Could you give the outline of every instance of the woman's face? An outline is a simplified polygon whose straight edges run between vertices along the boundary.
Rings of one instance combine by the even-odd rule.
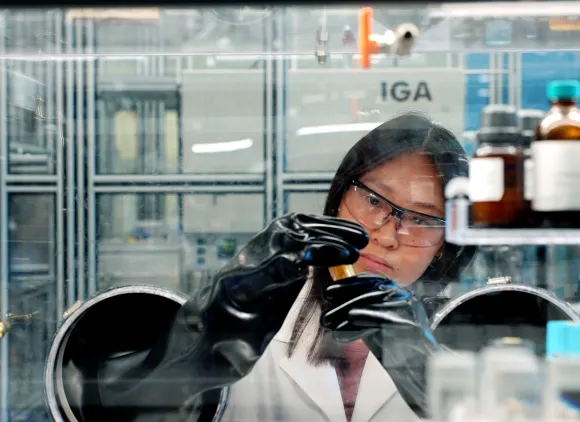
[[[359,181],[373,191],[400,207],[437,217],[444,218],[444,201],[441,181],[436,168],[427,156],[419,153],[412,153],[403,155],[378,167],[361,177]],[[441,251],[443,239],[435,245],[423,246],[412,246],[401,242],[402,237],[397,232],[396,222],[390,217],[385,224],[375,229],[364,226],[370,237],[369,245],[361,251],[361,256],[355,264],[356,271],[384,275],[392,279],[400,286],[407,286],[413,283],[423,274],[435,257]],[[348,195],[354,195],[352,186],[345,194],[339,208],[338,217],[351,220],[358,221],[352,214],[344,202],[348,200]]]

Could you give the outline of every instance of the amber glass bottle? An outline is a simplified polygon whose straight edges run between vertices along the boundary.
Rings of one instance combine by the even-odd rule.
[[[531,203],[534,189],[533,184],[534,180],[533,161],[531,157],[531,144],[535,139],[538,122],[544,117],[545,111],[534,109],[523,109],[518,112],[522,133],[522,142],[524,157],[524,161],[523,165],[524,171],[523,189],[524,195],[524,204],[523,219],[526,226],[534,226],[535,224],[531,207]]]
[[[532,144],[532,157],[534,164],[534,190],[532,202],[532,209],[536,218],[542,226],[551,227],[574,228],[580,228],[580,112],[575,104],[580,94],[580,82],[573,80],[569,81],[554,81],[548,85],[547,93],[552,105],[550,110],[544,118],[538,124],[536,135],[536,139]]]
[[[517,227],[522,224],[521,219],[524,208],[523,185],[523,149],[521,145],[521,132],[516,108],[508,105],[491,105],[484,108],[481,121],[481,127],[477,137],[479,146],[470,161],[469,178],[469,191],[471,204],[471,219],[473,225],[481,227]]]

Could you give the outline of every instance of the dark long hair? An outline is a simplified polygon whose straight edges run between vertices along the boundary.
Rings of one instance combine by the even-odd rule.
[[[451,132],[422,115],[414,113],[406,113],[381,124],[358,141],[348,152],[343,159],[331,183],[322,214],[329,216],[336,216],[344,194],[349,187],[350,183],[383,164],[407,153],[422,152],[430,158],[436,167],[443,184],[443,189],[454,176],[468,176],[468,160],[462,147]],[[326,310],[328,305],[325,301],[323,291],[332,281],[327,268],[314,268],[312,274],[311,288],[301,308],[293,329],[288,349],[288,356],[292,355],[306,327],[315,315],[318,308]],[[462,247],[444,242],[441,259],[433,261],[419,280],[423,282],[437,282],[443,285],[456,279],[464,268],[471,262],[476,248]],[[316,337],[308,353],[308,362],[316,365],[332,360],[340,359],[340,352],[325,329],[319,326]]]

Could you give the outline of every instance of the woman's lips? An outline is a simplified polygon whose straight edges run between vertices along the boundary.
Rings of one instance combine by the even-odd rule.
[[[373,273],[380,274],[385,274],[390,273],[393,269],[385,260],[369,255],[360,255],[359,259],[359,263],[368,270]]]

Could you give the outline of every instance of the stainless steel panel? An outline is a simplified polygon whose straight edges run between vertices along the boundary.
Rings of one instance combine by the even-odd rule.
[[[9,199],[9,251],[11,271],[19,271],[19,269],[42,264],[51,268],[54,275],[55,243],[54,236],[55,232],[54,227],[56,211],[55,206],[55,197],[51,194],[10,194]]]
[[[286,162],[288,172],[309,171],[334,171],[349,148],[369,131],[391,117],[406,111],[412,111],[424,113],[453,132],[457,137],[462,136],[464,127],[465,78],[462,70],[453,68],[431,69],[398,69],[351,71],[337,69],[309,71],[296,70],[288,73],[288,88]]]
[[[189,71],[182,74],[182,113],[181,118],[183,146],[183,161],[184,173],[232,173],[239,172],[260,173],[264,172],[264,70],[215,71]]]

